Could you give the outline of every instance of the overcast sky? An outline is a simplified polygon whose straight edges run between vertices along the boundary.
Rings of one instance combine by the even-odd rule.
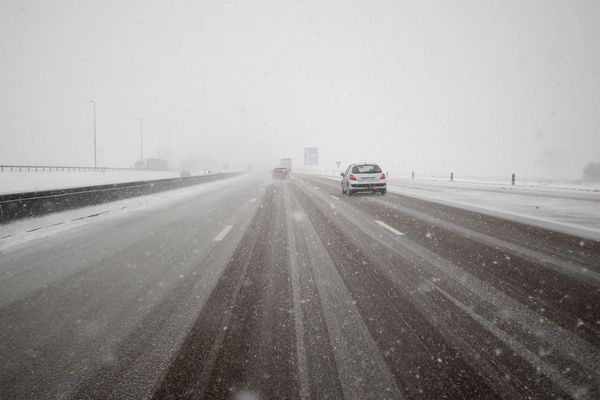
[[[0,164],[93,165],[92,99],[97,103],[98,163],[107,166],[131,166],[139,156],[139,119],[143,119],[144,157],[167,157],[169,135],[174,163],[185,157],[209,157],[236,168],[253,165],[275,165],[281,157],[292,157],[296,166],[301,165],[303,147],[319,147],[321,168],[335,169],[335,162],[377,161],[396,174],[450,172],[474,176],[502,176],[515,172],[521,176],[578,178],[585,163],[600,160],[600,1],[346,1],[52,1],[0,0]]]

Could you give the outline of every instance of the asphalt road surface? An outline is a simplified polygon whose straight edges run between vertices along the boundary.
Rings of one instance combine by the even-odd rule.
[[[77,399],[430,399],[482,398],[529,399],[600,399],[600,243],[395,194],[345,197],[336,181],[296,176],[283,183],[252,175],[215,190],[153,208],[102,219],[11,248],[0,254],[0,399],[72,398]]]

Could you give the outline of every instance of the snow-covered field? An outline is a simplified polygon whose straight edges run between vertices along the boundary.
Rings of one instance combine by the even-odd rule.
[[[513,186],[490,181],[478,182],[453,182],[430,179],[426,180],[417,180],[397,178],[390,178],[388,182],[388,191],[499,217],[570,234],[600,240],[600,185],[554,184],[553,185],[531,182]],[[340,177],[329,174],[320,176],[339,181]]]
[[[174,178],[180,177],[180,171],[132,171],[102,172],[98,171],[94,172],[14,172],[6,171],[0,172],[0,194],[16,193],[87,186],[138,181],[161,179]]]

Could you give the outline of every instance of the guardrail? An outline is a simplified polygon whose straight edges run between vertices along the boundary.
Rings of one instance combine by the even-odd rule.
[[[23,218],[38,216],[55,212],[78,208],[148,194],[180,188],[217,180],[233,177],[242,174],[239,172],[231,172],[180,178],[176,178],[102,185],[65,189],[0,195],[0,224]]]
[[[0,165],[0,172],[8,172],[6,171],[15,172],[17,171],[22,172],[42,172],[46,171],[53,172],[51,171],[60,172],[87,172],[100,171],[102,172],[107,171],[111,172],[116,171],[128,171],[135,170],[132,168],[119,168],[97,167],[84,167],[62,166],[52,166],[12,165]]]

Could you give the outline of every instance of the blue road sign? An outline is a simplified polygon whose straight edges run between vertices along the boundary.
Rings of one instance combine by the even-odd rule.
[[[306,147],[308,148],[304,148],[304,165],[309,166],[317,166],[318,164],[318,148],[310,147]]]

